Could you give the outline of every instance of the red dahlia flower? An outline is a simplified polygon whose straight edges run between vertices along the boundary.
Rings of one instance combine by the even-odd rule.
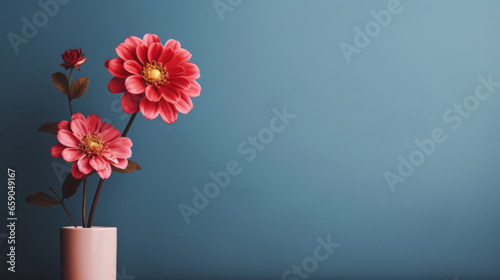
[[[65,70],[72,68],[76,68],[79,72],[80,71],[80,67],[79,66],[86,62],[87,58],[85,58],[83,53],[82,53],[81,49],[74,49],[70,50],[66,50],[62,56],[64,63],[60,63],[61,66],[65,67]]]
[[[173,123],[177,118],[178,112],[186,114],[192,109],[193,104],[190,98],[199,96],[201,87],[195,80],[200,77],[199,70],[196,64],[188,61],[191,57],[190,53],[181,47],[178,41],[171,39],[162,45],[157,35],[151,34],[145,34],[143,39],[133,36],[126,39],[124,43],[119,44],[116,49],[119,58],[110,59],[106,61],[105,65],[110,73],[115,76],[108,84],[109,91],[113,93],[120,93],[125,92],[121,100],[121,106],[126,113],[130,114],[140,111],[148,119],[155,119],[159,114],[166,123]]]
[[[89,115],[87,119],[80,113],[75,113],[70,122],[64,120],[60,122],[58,126],[59,130],[57,136],[60,143],[53,146],[51,150],[52,156],[62,158],[68,162],[74,162],[71,169],[72,175],[78,179],[86,175],[95,170],[103,180],[110,177],[111,172],[111,168],[110,164],[118,168],[123,169],[127,167],[128,161],[132,154],[131,150],[132,144],[131,140],[127,137],[120,137],[120,132],[109,124],[101,121],[100,117],[93,115]]]

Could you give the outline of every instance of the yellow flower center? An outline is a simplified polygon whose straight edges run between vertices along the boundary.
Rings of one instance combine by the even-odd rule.
[[[86,135],[80,145],[81,149],[89,155],[99,155],[107,148],[104,144],[104,142],[102,138],[101,138],[99,134],[95,135]]]
[[[165,83],[168,83],[168,74],[165,67],[160,63],[155,62],[157,61],[153,61],[150,63],[146,63],[142,70],[142,75],[147,85],[154,85],[159,86]]]

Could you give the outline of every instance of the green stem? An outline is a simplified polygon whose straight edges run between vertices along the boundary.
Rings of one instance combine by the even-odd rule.
[[[71,68],[69,77],[69,81],[68,94],[67,93],[68,98],[68,102],[71,116],[73,115],[73,113],[72,109],[70,93],[69,89],[71,85],[71,83],[72,73],[74,68]]]
[[[83,198],[82,205],[82,227],[85,228],[86,226],[85,221],[86,223],[86,216],[85,218],[86,210],[86,202],[87,184],[87,177],[85,177],[84,180]]]
[[[88,228],[91,228],[94,214],[97,203],[103,184],[105,179],[101,178],[98,185],[93,201],[91,209],[89,216],[89,219],[87,225]],[[132,115],[126,127],[121,136],[124,137],[127,135],[134,120],[138,112],[137,112],[133,114]]]

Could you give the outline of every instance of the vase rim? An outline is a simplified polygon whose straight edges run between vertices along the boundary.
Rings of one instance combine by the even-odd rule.
[[[76,228],[73,226],[65,226],[60,228],[62,229],[60,230],[116,230],[117,228],[117,227],[99,226],[93,226],[90,228],[84,228],[81,226],[77,226],[77,228]]]

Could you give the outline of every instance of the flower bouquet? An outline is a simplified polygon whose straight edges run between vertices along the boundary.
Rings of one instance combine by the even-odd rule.
[[[132,115],[122,133],[110,124],[103,122],[98,115],[92,114],[86,117],[79,112],[73,113],[72,101],[81,97],[86,93],[89,82],[88,77],[81,77],[72,82],[74,68],[79,71],[87,59],[80,49],[66,50],[62,56],[63,62],[59,64],[69,71],[69,77],[60,72],[52,74],[52,80],[57,89],[67,96],[71,119],[44,124],[37,130],[57,135],[58,142],[51,149],[51,155],[72,163],[71,172],[64,181],[60,194],[53,188],[48,188],[54,195],[43,192],[35,192],[25,199],[32,205],[49,207],[61,204],[69,217],[73,226],[61,228],[61,271],[63,280],[84,279],[116,279],[116,227],[92,227],[93,219],[100,193],[105,180],[109,178],[113,171],[121,173],[130,173],[141,169],[140,165],[129,159],[132,155],[132,141],[127,136],[133,122],[139,112],[148,119],[155,119],[160,115],[162,120],[169,124],[177,120],[178,112],[186,114],[193,108],[191,97],[199,96],[201,88],[196,81],[200,76],[197,65],[189,61],[191,55],[187,50],[183,49],[178,41],[171,39],[162,45],[158,36],[153,34],[147,34],[141,39],[132,35],[116,47],[117,58],[107,60],[104,65],[113,76],[108,85],[110,93],[122,93],[121,106],[124,112]],[[83,181],[82,199],[81,226],[78,226],[65,205],[65,200],[75,195]],[[86,216],[87,178],[95,174],[100,177],[93,199],[88,218]]]

